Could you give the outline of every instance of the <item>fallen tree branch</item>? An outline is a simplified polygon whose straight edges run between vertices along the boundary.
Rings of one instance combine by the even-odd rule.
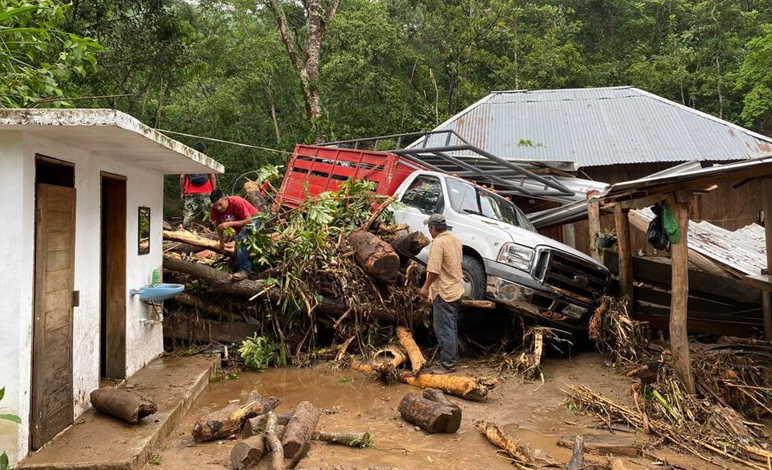
[[[371,435],[367,432],[331,432],[319,431],[313,435],[313,440],[317,440],[327,442],[333,444],[338,444],[350,447],[361,448],[372,447],[372,440]]]
[[[205,248],[216,252],[230,256],[234,256],[234,248],[232,244],[226,244],[224,249],[220,249],[220,245],[219,241],[206,238],[192,232],[186,231],[177,231],[163,230],[163,239],[185,243],[189,245]]]
[[[277,421],[276,415],[271,411],[268,412],[265,433],[265,438],[271,451],[271,470],[284,470],[284,451],[281,443],[276,433]]]
[[[411,363],[411,369],[414,374],[418,373],[423,367],[427,363],[419,347],[415,341],[411,332],[406,328],[402,326],[397,326],[396,332],[400,345],[404,348],[407,353]]]

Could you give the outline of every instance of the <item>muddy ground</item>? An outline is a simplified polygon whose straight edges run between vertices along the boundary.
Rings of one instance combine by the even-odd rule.
[[[501,383],[483,404],[453,398],[463,409],[463,422],[458,432],[450,435],[429,435],[402,421],[396,410],[403,395],[417,389],[401,384],[385,386],[365,374],[349,370],[336,370],[324,363],[308,369],[271,369],[259,374],[244,372],[234,379],[213,383],[192,408],[181,425],[165,442],[162,450],[153,460],[148,469],[220,469],[229,467],[228,456],[234,441],[222,441],[200,444],[195,443],[190,435],[193,422],[208,412],[223,407],[233,400],[244,399],[250,390],[257,390],[264,395],[275,395],[281,399],[280,412],[289,411],[299,401],[308,400],[324,410],[319,428],[334,431],[369,431],[374,438],[375,448],[353,449],[316,442],[298,467],[312,467],[324,464],[343,463],[365,467],[375,465],[408,469],[509,469],[514,468],[473,428],[476,420],[489,420],[497,423],[523,443],[542,450],[559,462],[567,462],[571,452],[555,444],[561,436],[581,434],[607,434],[592,417],[576,413],[567,406],[561,388],[568,384],[584,384],[616,400],[631,404],[628,392],[631,380],[608,368],[598,353],[584,353],[569,359],[547,359],[544,370],[545,382],[524,382],[514,376]],[[656,451],[660,457],[688,469],[705,469],[722,468],[666,449]],[[459,373],[474,375],[492,375],[492,369],[485,364],[467,363],[459,367]],[[624,459],[630,470],[668,467],[654,466],[653,460],[637,457]],[[643,435],[636,434],[637,439],[646,439]]]

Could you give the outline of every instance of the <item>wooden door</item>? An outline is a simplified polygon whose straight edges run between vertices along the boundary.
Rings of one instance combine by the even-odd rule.
[[[41,184],[37,184],[36,219],[35,276],[31,424],[31,447],[37,449],[66,427],[74,420],[72,340],[73,314],[75,213],[75,188]]]

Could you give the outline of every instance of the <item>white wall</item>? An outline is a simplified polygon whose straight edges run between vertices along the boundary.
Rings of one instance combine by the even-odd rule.
[[[73,330],[74,408],[76,417],[90,406],[88,394],[100,384],[100,227],[101,171],[127,176],[127,316],[126,321],[127,377],[164,351],[161,324],[143,321],[155,315],[147,306],[129,295],[128,290],[148,284],[153,269],[162,265],[162,247],[163,177],[160,173],[131,165],[106,155],[90,152],[86,139],[78,146],[66,146],[38,135],[27,133],[0,132],[0,200],[6,201],[4,239],[0,246],[0,259],[4,265],[0,272],[0,286],[8,290],[0,308],[0,321],[6,332],[0,340],[0,387],[6,386],[7,396],[0,404],[0,410],[17,414],[24,420],[21,426],[0,423],[0,451],[7,449],[12,463],[27,454],[28,442],[31,372],[34,236],[34,170],[35,154],[41,154],[75,164],[76,210],[75,264],[74,289],[80,291],[80,306],[75,308]],[[150,255],[137,255],[138,206],[151,207],[151,240]]]

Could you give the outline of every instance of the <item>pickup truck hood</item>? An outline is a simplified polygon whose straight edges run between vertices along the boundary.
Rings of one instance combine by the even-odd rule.
[[[500,222],[496,224],[498,229],[507,234],[513,242],[534,248],[541,246],[545,246],[568,253],[588,262],[597,265],[601,265],[591,257],[571,247],[541,234]]]

